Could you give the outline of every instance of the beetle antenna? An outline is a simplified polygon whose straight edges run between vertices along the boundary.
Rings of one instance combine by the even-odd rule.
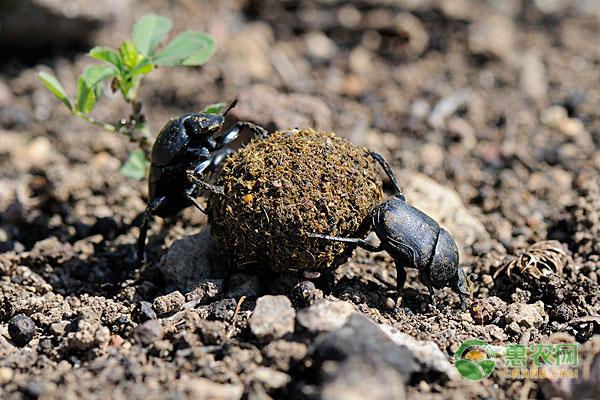
[[[403,200],[405,200],[405,196],[404,196],[400,187],[397,181],[397,179],[391,167],[387,161],[379,154],[375,152],[371,152],[370,154],[382,167],[391,181],[397,191],[396,196],[400,197]]]
[[[224,116],[232,109],[237,105],[238,100],[237,98],[233,100],[233,101],[230,105],[225,111],[222,115]]]

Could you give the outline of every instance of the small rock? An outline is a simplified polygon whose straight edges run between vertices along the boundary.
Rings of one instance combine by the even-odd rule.
[[[386,297],[386,307],[391,310],[393,310],[395,307],[396,303],[393,298],[388,297],[387,299]]]
[[[379,326],[360,314],[353,314],[345,325],[338,329],[318,335],[310,348],[308,356],[314,361],[312,367],[319,376],[320,381],[334,381],[352,371],[351,378],[354,383],[352,387],[361,392],[360,388],[363,375],[370,377],[374,376],[368,371],[391,370],[395,377],[394,381],[407,383],[413,374],[420,370],[416,356],[405,346],[400,346],[394,343],[387,334],[382,331]],[[345,382],[351,379],[344,379]],[[389,399],[395,396],[388,396]]]
[[[0,367],[0,384],[4,385],[12,380],[14,374],[12,370],[12,369],[5,367]]]
[[[337,47],[334,41],[332,40],[324,34],[319,32],[310,32],[306,37],[305,41],[309,56],[316,58],[316,59],[325,61],[330,59],[334,57],[337,51]]]
[[[468,34],[468,46],[472,53],[489,57],[496,57],[501,59],[505,59],[513,53],[515,27],[513,23],[509,18],[496,14],[488,17],[476,22],[470,24]]]
[[[199,320],[198,323],[197,328],[199,332],[202,339],[203,344],[208,345],[216,345],[224,343],[227,337],[226,326],[222,321]]]
[[[86,350],[96,345],[105,345],[110,339],[110,330],[105,326],[101,325],[91,310],[84,310],[79,315],[76,326],[76,331],[71,332],[67,335],[70,347],[77,350]]]
[[[445,128],[445,120],[457,111],[457,110],[468,102],[470,96],[470,92],[462,90],[452,93],[439,100],[434,107],[427,121],[431,127],[437,130],[441,130]]]
[[[540,121],[549,128],[557,130],[568,136],[576,136],[584,132],[584,126],[582,121],[576,118],[569,118],[567,109],[565,107],[558,105],[554,105],[542,111],[540,117]]]
[[[404,346],[409,349],[420,365],[419,373],[430,373],[432,372],[444,374],[447,378],[454,379],[459,377],[454,366],[448,361],[448,357],[442,352],[437,344],[431,341],[418,340],[407,334],[399,331],[393,327],[388,325],[378,324],[379,328],[397,345]]]
[[[187,292],[193,289],[196,282],[208,279],[220,279],[225,277],[225,273],[222,266],[222,261],[224,257],[220,246],[210,233],[210,228],[206,228],[196,235],[187,236],[174,242],[166,253],[161,259],[158,265],[158,269],[162,272],[166,280]]]
[[[136,303],[136,304],[131,314],[133,321],[140,323],[157,318],[156,312],[152,309],[152,305],[148,302],[144,301],[140,301]]]
[[[308,351],[306,344],[298,342],[292,342],[284,340],[275,340],[263,347],[262,351],[264,356],[270,365],[275,365],[279,370],[287,371],[294,365],[301,360],[304,359]]]
[[[235,400],[240,400],[244,391],[244,387],[240,384],[236,385],[232,384],[222,384],[211,381],[211,379],[194,377],[183,383],[184,390],[189,394],[189,398],[200,399],[212,399]]]
[[[290,298],[294,307],[299,308],[304,308],[309,306],[313,304],[318,300],[323,298],[323,293],[320,289],[316,289],[314,283],[307,281],[302,281],[297,284],[292,290],[290,294]]]
[[[494,319],[495,315],[495,310],[493,305],[489,303],[486,299],[476,299],[471,306],[471,315],[474,321],[478,324],[486,324],[490,322]]]
[[[164,335],[163,328],[161,324],[158,320],[149,320],[134,329],[133,334],[134,338],[138,343],[146,345],[162,339]]]
[[[531,98],[540,101],[544,100],[546,97],[548,89],[548,83],[546,74],[545,65],[536,50],[530,50],[524,54],[521,64],[520,79],[520,85],[524,92]]]
[[[158,297],[154,301],[152,307],[158,316],[162,316],[166,314],[178,311],[182,307],[185,302],[185,298],[179,291],[175,291],[166,295]]]
[[[229,291],[226,292],[225,297],[234,298],[239,298],[243,296],[250,297],[258,297],[260,294],[261,287],[259,279],[255,276],[253,276],[243,273],[238,273],[231,276],[228,283]]]
[[[210,320],[220,320],[222,321],[229,320],[233,315],[238,302],[232,298],[224,299],[212,303],[207,307]]]
[[[402,44],[400,48],[401,52],[409,56],[417,56],[421,54],[426,50],[429,43],[429,36],[427,31],[419,19],[412,14],[408,13],[400,13],[395,18],[394,23],[397,34],[401,37],[407,39]]]
[[[333,302],[326,300],[321,300],[305,309],[299,310],[296,317],[297,325],[312,334],[331,331],[339,328],[346,324],[354,310],[352,306],[345,302]]]
[[[260,297],[257,301],[255,309],[248,322],[252,333],[258,338],[262,340],[268,341],[279,338],[288,333],[293,333],[294,329],[294,318],[296,313],[292,307],[290,300],[285,296],[269,296]]]
[[[27,316],[22,314],[16,316],[11,319],[8,325],[8,331],[12,341],[18,346],[22,347],[26,345],[31,341],[35,334],[35,324],[33,320]]]
[[[185,298],[187,302],[197,299],[199,297],[201,297],[200,303],[205,303],[209,300],[214,298],[223,292],[223,280],[219,279],[220,280],[206,280],[197,283],[192,291],[186,293]]]
[[[254,371],[253,378],[262,384],[267,391],[269,391],[283,388],[290,381],[291,377],[287,374],[267,367],[260,366]]]
[[[545,322],[547,322],[547,317],[545,312],[543,303],[539,301],[534,304],[513,303],[509,305],[506,315],[506,321],[508,324],[517,323],[519,326],[527,329],[532,328],[538,328]]]
[[[419,98],[412,102],[410,109],[410,113],[411,117],[417,120],[422,120],[426,119],[429,114],[431,110],[431,106],[427,100]]]

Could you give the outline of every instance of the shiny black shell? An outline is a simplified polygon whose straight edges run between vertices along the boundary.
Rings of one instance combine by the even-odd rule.
[[[436,221],[421,211],[406,202],[399,197],[395,196],[383,202],[372,211],[372,225],[385,250],[397,261],[407,267],[412,267],[429,275],[434,287],[443,287],[448,285],[456,275],[458,266],[458,251],[454,241],[448,232],[442,229]]]

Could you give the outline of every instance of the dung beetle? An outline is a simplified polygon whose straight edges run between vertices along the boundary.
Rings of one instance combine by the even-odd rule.
[[[385,251],[394,259],[397,271],[397,290],[400,297],[406,278],[405,267],[416,268],[419,272],[419,280],[428,287],[430,294],[433,300],[433,288],[449,287],[460,296],[462,309],[466,310],[468,303],[468,298],[472,296],[473,284],[459,264],[459,255],[457,246],[451,235],[429,216],[406,202],[395,175],[390,166],[381,155],[371,151],[370,155],[382,166],[397,191],[395,195],[379,204],[372,209],[366,222],[372,227],[380,241],[379,247],[374,245],[365,240],[357,238],[347,238],[311,233],[307,236],[341,242],[353,243],[364,249],[374,252]]]
[[[150,172],[148,177],[149,201],[143,215],[137,246],[137,259],[143,261],[147,231],[153,216],[166,217],[176,214],[183,209],[193,205],[205,213],[204,209],[193,197],[203,190],[219,191],[223,189],[216,187],[205,180],[206,174],[211,174],[232,150],[222,148],[237,138],[241,129],[245,127],[261,138],[269,135],[264,128],[246,121],[239,121],[229,130],[220,136],[212,137],[222,128],[226,114],[237,104],[235,99],[230,106],[221,114],[191,113],[170,120],[159,133],[152,147]]]

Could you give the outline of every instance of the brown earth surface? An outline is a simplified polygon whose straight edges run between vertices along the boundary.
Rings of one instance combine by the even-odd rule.
[[[309,1],[131,1],[96,3],[77,0],[62,2],[30,1],[37,13],[14,13],[14,18],[40,18],[35,25],[49,31],[45,37],[13,33],[15,40],[0,40],[3,55],[0,72],[0,398],[120,399],[249,398],[347,399],[354,398],[587,398],[599,394],[600,358],[600,241],[600,6],[595,0]],[[140,217],[148,201],[147,183],[124,178],[118,169],[136,145],[72,117],[36,77],[37,71],[53,71],[73,98],[77,76],[91,60],[84,53],[94,45],[120,46],[137,18],[151,11],[175,21],[170,37],[188,28],[208,31],[219,45],[215,56],[203,67],[160,68],[144,78],[139,97],[152,132],[158,132],[168,118],[200,110],[207,104],[240,99],[227,122],[250,119],[272,131],[303,126],[332,132],[382,154],[392,165],[409,201],[438,220],[456,239],[466,271],[476,274],[473,305],[461,313],[459,297],[447,288],[435,291],[436,305],[410,269],[401,306],[394,308],[395,267],[390,255],[356,250],[348,263],[296,289],[302,278],[291,276],[265,278],[248,270],[239,273],[206,232],[207,218],[191,206],[175,217],[155,221],[149,233],[146,264],[139,266],[134,257]],[[579,343],[579,380],[505,378],[503,357],[490,377],[474,384],[457,375],[451,360],[462,341],[475,337],[493,345]],[[99,120],[118,121],[129,106],[116,95],[101,99],[92,115]],[[32,338],[14,328],[16,315],[28,315],[35,324]]]

